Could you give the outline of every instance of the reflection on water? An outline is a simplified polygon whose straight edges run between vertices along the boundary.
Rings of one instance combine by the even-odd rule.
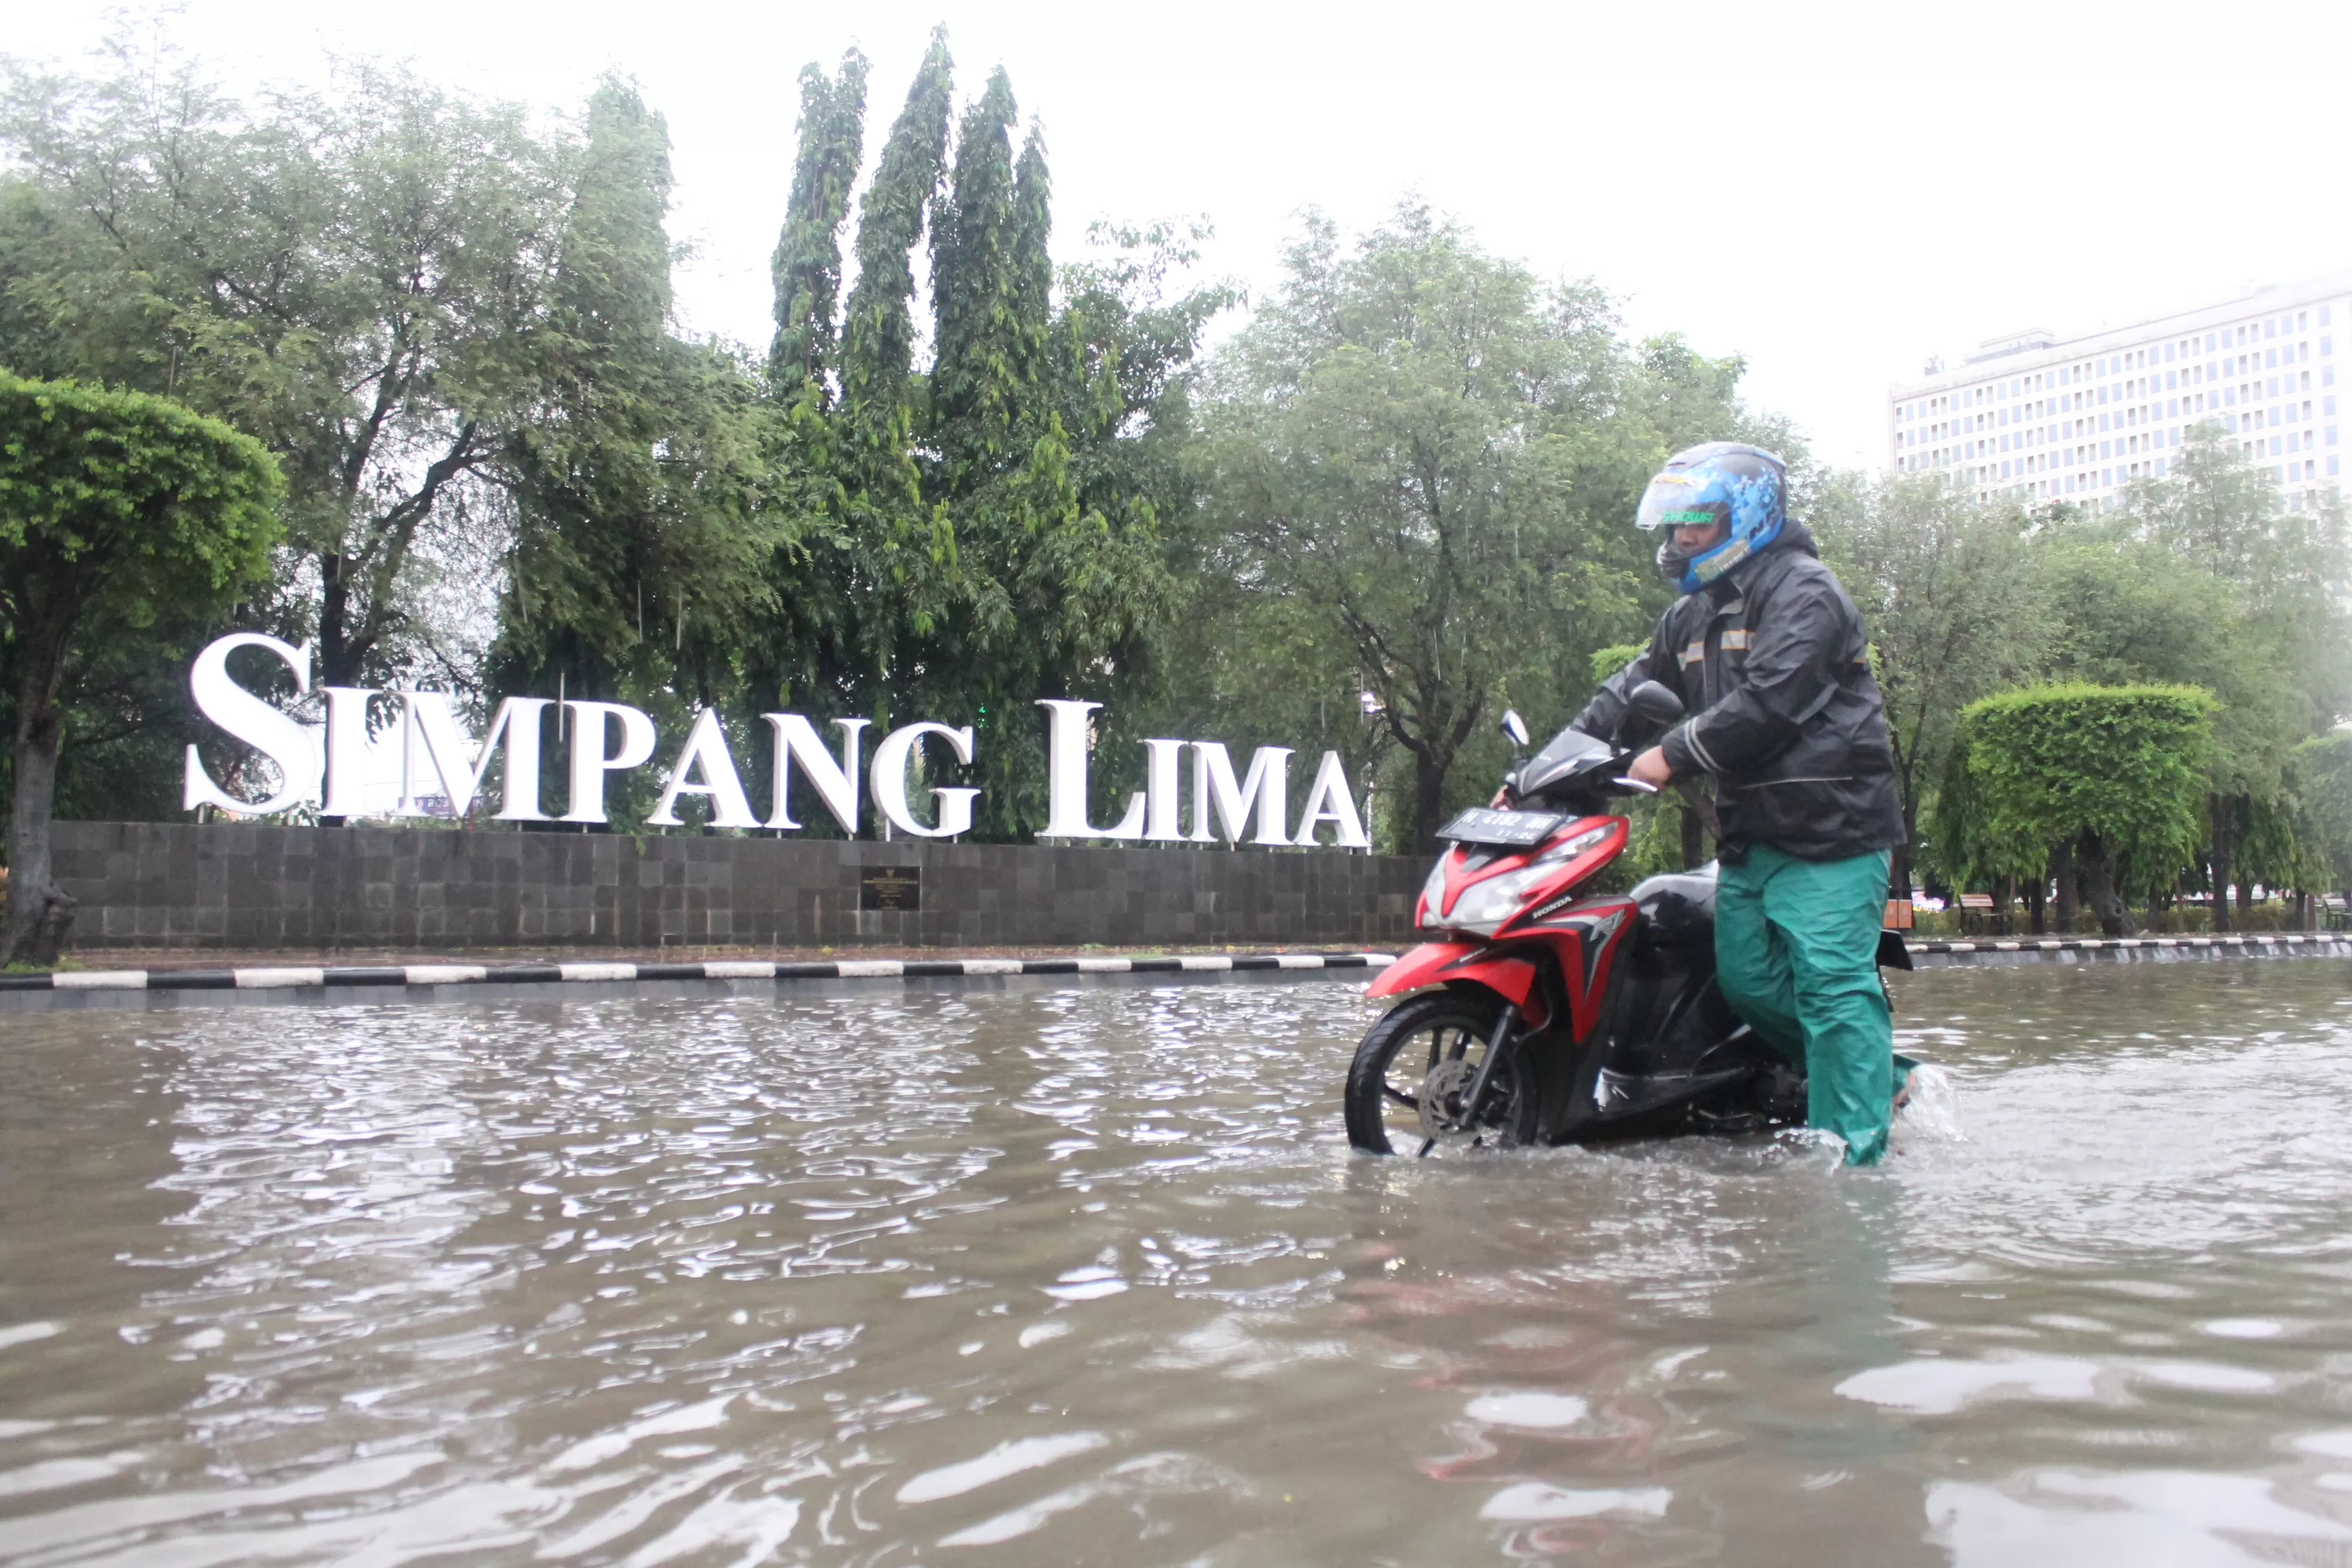
[[[1368,1006],[1344,984],[984,995],[24,1016],[0,1039],[0,1558],[15,1563],[289,1562],[1459,1563],[2352,1563],[2352,964],[2308,961],[2137,968],[1930,972],[1904,981],[1905,1048],[1944,1068],[1950,1095],[1881,1173],[1840,1173],[1799,1142],[1685,1142],[1419,1163],[1353,1158],[1340,1143],[1337,1087]]]

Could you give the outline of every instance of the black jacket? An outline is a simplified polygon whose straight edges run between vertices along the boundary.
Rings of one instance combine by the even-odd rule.
[[[1905,833],[1880,694],[1868,667],[1866,637],[1857,610],[1800,522],[1789,521],[1772,545],[1704,590],[1684,596],[1665,612],[1647,649],[1607,682],[1575,721],[1575,728],[1606,739],[1624,710],[1624,695],[1644,679],[1656,679],[1680,696],[1691,716],[1668,732],[1662,743],[1675,775],[1714,774],[1724,858],[1738,863],[1750,844],[1766,844],[1804,859],[1827,860],[1894,847]]]

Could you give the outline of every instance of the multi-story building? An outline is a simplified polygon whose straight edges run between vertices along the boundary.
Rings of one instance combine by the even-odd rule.
[[[2105,507],[2133,478],[2166,475],[2187,430],[2202,422],[2215,422],[2275,479],[2288,506],[2302,510],[2341,484],[2336,342],[2352,325],[2352,270],[2294,286],[2274,286],[2224,302],[2064,341],[2041,330],[1990,341],[1953,370],[1931,359],[1923,380],[1894,388],[1889,395],[1890,463],[1900,473],[1939,472],[1979,495]]]

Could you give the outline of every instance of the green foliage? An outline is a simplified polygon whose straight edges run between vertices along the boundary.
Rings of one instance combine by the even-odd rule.
[[[48,831],[64,721],[57,701],[77,637],[133,630],[228,595],[266,576],[285,486],[277,466],[257,441],[163,398],[68,383],[33,381],[0,372],[0,637],[14,708],[9,851],[14,872],[3,958],[24,939],[48,884]]]
[[[669,333],[671,251],[663,226],[671,179],[666,127],[627,84],[607,79],[592,97],[573,199],[561,236],[548,307],[533,333],[543,378],[536,407],[509,436],[501,467],[510,475],[515,520],[500,632],[489,662],[495,683],[507,690],[562,687],[570,693],[646,699],[667,689],[709,700],[732,688],[741,645],[765,621],[773,517],[755,510],[759,464],[749,375],[724,352],[679,342]]]
[[[1894,478],[1869,484],[1839,481],[1827,486],[1809,521],[1825,558],[1852,595],[1872,636],[1873,669],[1884,699],[1909,841],[1916,847],[1926,797],[1946,772],[1962,707],[1980,697],[2029,679],[2040,669],[2050,612],[2040,561],[2017,513],[1979,506],[1937,478]],[[1899,884],[1908,886],[1906,857],[1895,867]]]
[[[469,100],[394,68],[344,64],[330,91],[277,91],[250,107],[226,97],[184,58],[118,47],[89,74],[38,73],[10,65],[0,98],[0,144],[15,172],[0,183],[0,256],[5,258],[0,360],[21,374],[88,379],[172,396],[251,433],[278,456],[288,484],[286,560],[262,618],[291,638],[314,637],[322,679],[344,685],[433,660],[467,615],[441,613],[443,584],[476,587],[496,554],[479,542],[503,493],[492,481],[504,433],[530,409],[544,371],[534,353],[553,241],[566,207],[565,151],[531,135],[520,108]]]
[[[2078,684],[2037,687],[1981,699],[1960,710],[1965,757],[1962,787],[1947,790],[1941,833],[1981,876],[2041,871],[2052,844],[2095,838],[2114,860],[2122,884],[2137,888],[2170,880],[2173,869],[2199,843],[2204,774],[2210,762],[2213,699],[2201,689],[2174,686],[2096,687]]]
[[[940,475],[950,492],[970,492],[1019,460],[1028,393],[1035,384],[1049,302],[1031,275],[1049,271],[1042,226],[1024,225],[1016,215],[1015,173],[1009,135],[1017,113],[1009,79],[1000,67],[961,120],[949,194],[935,205],[931,234],[935,362],[929,377],[930,430],[939,447]],[[1024,161],[1033,182],[1044,181],[1042,154]],[[1027,199],[1042,204],[1042,190]]]
[[[2352,889],[2352,731],[2338,729],[2303,742],[2291,756],[2290,768],[2294,832],[2312,867],[2312,880],[2294,884],[2308,889],[2322,886]]]
[[[0,101],[0,363],[14,372],[165,395],[252,433],[284,474],[283,531],[260,582],[242,524],[222,577],[184,568],[185,593],[127,565],[87,605],[53,689],[81,749],[63,762],[59,797],[95,813],[164,810],[176,793],[180,668],[239,592],[239,621],[315,640],[324,680],[362,684],[426,673],[454,687],[617,695],[676,731],[695,707],[972,718],[983,731],[983,836],[1024,837],[1043,816],[1042,695],[1100,700],[1097,820],[1137,782],[1141,736],[1174,733],[1344,753],[1383,845],[1417,850],[1446,811],[1487,795],[1506,752],[1492,720],[1507,704],[1548,732],[1632,654],[1669,597],[1630,518],[1639,489],[1667,452],[1704,438],[1755,440],[1790,458],[1793,500],[1869,625],[1915,846],[1956,877],[2042,876],[2052,844],[2083,834],[2135,884],[2344,877],[2352,845],[2335,722],[2352,708],[2341,510],[2284,512],[2264,476],[2210,427],[2108,516],[1976,505],[1937,484],[1819,469],[1792,429],[1740,405],[1741,361],[1706,358],[1674,333],[1629,343],[1601,289],[1539,277],[1414,203],[1354,240],[1310,216],[1276,289],[1202,371],[1203,334],[1235,290],[1180,285],[1204,229],[1097,225],[1084,258],[1055,270],[1047,148],[1000,69],[959,102],[944,30],[935,32],[852,214],[866,142],[866,59],[803,70],[785,216],[772,258],[775,334],[762,351],[684,341],[671,318],[667,131],[625,81],[601,82],[575,127],[541,134],[520,109],[449,91],[394,68],[343,65],[332,90],[232,100],[178,57],[123,50],[79,75],[7,67]],[[1981,699],[2040,679],[2212,693],[2198,809],[2179,815],[2175,770],[2145,819],[2105,815],[2164,752],[2157,708],[2121,710],[2152,752],[2057,753],[2058,739]],[[740,760],[756,795],[767,748],[745,727]],[[1657,826],[1643,852],[1664,865],[1680,844]],[[2027,689],[2039,714],[2074,689]],[[11,677],[33,644],[11,632]]]
[[[1590,658],[1592,682],[1597,686],[1604,683],[1645,651],[1647,645],[1642,641],[1612,645],[1594,650]]]
[[[264,576],[279,526],[276,513],[286,489],[275,461],[251,437],[166,399],[69,383],[43,383],[0,372],[0,598],[19,631],[29,637],[42,623],[100,601],[131,625],[152,620],[161,604],[241,587]]]
[[[779,393],[788,395],[805,384],[817,387],[820,397],[832,364],[842,270],[838,231],[847,214],[849,196],[862,156],[866,60],[854,48],[844,55],[837,78],[828,78],[814,62],[803,68],[798,146],[784,225],[772,264],[777,329],[769,361],[769,374]]]
[[[1288,255],[1286,283],[1219,355],[1202,411],[1209,544],[1202,570],[1242,587],[1215,608],[1230,616],[1213,633],[1246,650],[1278,625],[1286,647],[1314,649],[1308,694],[1352,713],[1359,690],[1375,699],[1391,843],[1418,850],[1450,807],[1489,792],[1504,755],[1487,721],[1508,702],[1540,728],[1565,721],[1586,698],[1594,651],[1643,635],[1667,594],[1630,521],[1640,488],[1669,451],[1697,439],[1748,432],[1733,397],[1738,363],[1705,361],[1671,337],[1635,348],[1621,342],[1607,300],[1591,284],[1544,284],[1524,267],[1485,254],[1461,228],[1411,203],[1346,252],[1332,224],[1315,216]],[[1247,656],[1202,705],[1244,714],[1268,705]]]
[[[951,104],[952,67],[943,26],[934,30],[928,51],[885,144],[877,170],[861,203],[856,249],[859,265],[842,331],[843,396],[849,408],[865,415],[861,424],[869,439],[886,436],[905,409],[915,338],[913,250],[921,241],[945,171]]]
[[[1173,227],[1096,233],[1106,257],[1055,274],[1050,258],[1050,180],[1042,139],[1033,128],[1014,157],[1015,104],[1009,78],[999,69],[963,114],[949,157],[951,73],[943,35],[936,33],[860,210],[856,247],[861,270],[835,345],[811,317],[812,363],[841,364],[838,404],[786,376],[772,378],[766,417],[769,465],[761,510],[775,537],[768,566],[771,611],[744,642],[743,685],[753,697],[825,717],[856,713],[886,721],[894,709],[971,716],[983,732],[979,832],[985,837],[1024,837],[1045,820],[1044,743],[1036,697],[1075,695],[1110,700],[1120,723],[1139,722],[1179,600],[1168,519],[1190,511],[1191,479],[1179,456],[1188,427],[1187,371],[1206,323],[1232,297],[1221,289],[1164,298],[1166,278],[1192,257]],[[926,369],[913,363],[914,247],[929,237],[933,360]],[[796,244],[820,256],[833,239],[810,228]]]
[[[2105,682],[2152,679],[2204,685],[2219,698],[2212,788],[2217,795],[2276,799],[2289,750],[2352,705],[2352,641],[2344,611],[2340,521],[2331,514],[2284,511],[2267,479],[2210,426],[2195,426],[2169,479],[2137,485],[2114,520],[2060,531],[2053,541],[2053,576],[2065,631],[2054,660],[2058,674]]]

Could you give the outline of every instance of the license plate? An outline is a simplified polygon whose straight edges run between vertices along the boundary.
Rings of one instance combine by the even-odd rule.
[[[1462,843],[1529,847],[1542,842],[1567,819],[1558,814],[1507,811],[1490,808],[1470,808],[1462,812],[1438,831],[1439,838]]]

